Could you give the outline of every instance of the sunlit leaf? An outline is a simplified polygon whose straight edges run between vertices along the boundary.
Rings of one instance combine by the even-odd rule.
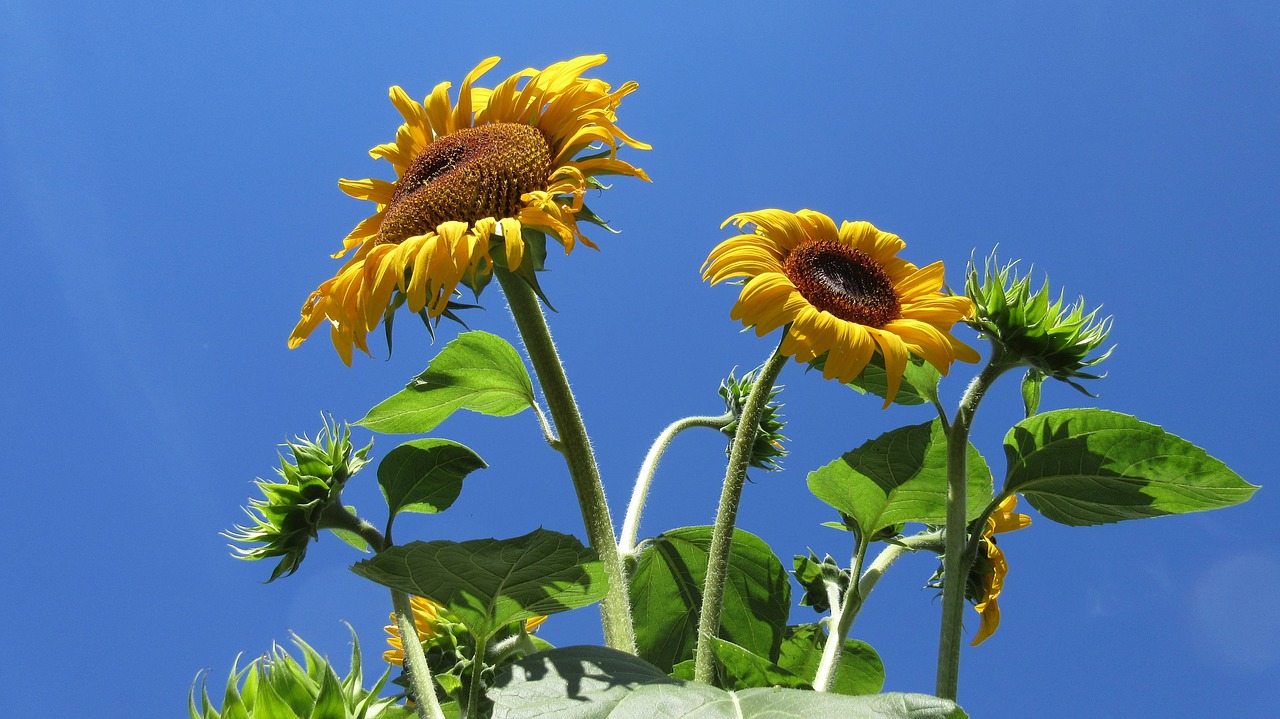
[[[533,405],[534,399],[532,383],[518,352],[505,340],[489,333],[473,331],[461,334],[447,345],[431,362],[426,370],[411,381],[407,387],[374,407],[356,424],[378,432],[420,434],[429,432],[460,408],[495,416],[511,416]]]
[[[1022,493],[1031,505],[1047,518],[1068,525],[1079,526],[1220,508],[1246,501],[1258,489],[1194,444],[1131,416],[1098,409],[1062,409],[1034,416],[1016,424],[1004,438],[1009,470],[1005,489]]]
[[[903,427],[886,433],[845,454],[839,459],[809,474],[808,483],[810,490],[820,499],[852,519],[867,537],[884,528],[904,522],[946,523],[946,433],[939,419],[928,423]],[[992,499],[991,475],[986,463],[976,448],[969,444],[966,464],[968,517],[975,518]]]

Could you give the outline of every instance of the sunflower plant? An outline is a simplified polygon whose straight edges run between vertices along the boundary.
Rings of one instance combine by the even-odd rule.
[[[863,220],[839,220],[816,210],[759,209],[730,215],[732,234],[712,246],[701,270],[704,281],[738,287],[730,318],[773,342],[762,365],[722,382],[723,413],[677,419],[659,433],[638,472],[625,518],[615,527],[586,428],[542,309],[552,303],[538,282],[551,246],[597,248],[586,232],[609,227],[585,203],[587,191],[605,189],[601,176],[650,179],[619,153],[650,149],[619,127],[618,109],[637,84],[613,86],[588,74],[606,61],[597,54],[517,72],[489,87],[481,84],[498,59],[482,61],[458,86],[440,82],[420,102],[396,86],[389,97],[405,122],[369,155],[391,164],[396,179],[341,180],[342,191],[375,204],[332,256],[343,264],[307,297],[288,345],[295,349],[326,323],[339,359],[348,366],[381,324],[390,351],[393,320],[405,311],[419,315],[434,338],[443,319],[461,321],[464,288],[479,302],[494,278],[511,313],[525,353],[493,333],[467,330],[449,338],[423,371],[353,424],[377,435],[412,435],[375,461],[386,514],[372,519],[343,504],[343,492],[372,459],[372,444],[356,450],[348,427],[327,420],[316,440],[289,441],[277,482],[258,481],[263,498],[249,500],[251,523],[228,532],[243,560],[279,559],[268,582],[299,572],[311,542],[325,529],[373,555],[354,563],[353,572],[390,590],[388,674],[366,690],[361,681],[358,650],[345,680],[307,645],[305,669],[278,649],[243,670],[233,668],[220,713],[203,688],[190,699],[190,716],[606,717],[616,715],[962,717],[957,701],[965,600],[981,617],[972,645],[992,639],[1000,623],[999,596],[1011,570],[997,535],[1028,527],[1032,517],[1015,511],[1020,497],[1047,521],[1081,526],[1220,508],[1245,501],[1256,489],[1198,446],[1129,415],[1091,407],[1038,412],[1043,381],[1053,378],[1078,388],[1099,380],[1111,324],[1080,300],[1068,306],[994,258],[967,267],[961,294],[948,291],[942,262],[916,264],[903,239]],[[858,402],[874,394],[889,418],[895,405],[931,404],[935,420],[885,430],[807,474],[807,489],[834,510],[826,524],[847,532],[841,560],[807,551],[787,566],[761,538],[735,525],[748,470],[780,472],[786,449],[778,380],[789,360],[812,372],[802,377]],[[504,418],[530,410],[549,448],[561,455],[582,516],[585,538],[540,529],[521,537],[407,541],[394,531],[398,515],[447,511],[486,461],[464,444],[433,434],[459,409]],[[880,577],[909,552],[930,552],[941,562],[928,584],[942,590],[937,682],[931,693],[883,694],[884,665],[874,648],[853,636],[853,625]],[[665,451],[680,433],[701,426],[729,436],[720,504],[710,525],[671,528],[642,539],[640,520]],[[1002,473],[968,439],[976,411],[997,378],[1020,367],[1026,414],[1005,436]],[[553,647],[534,634],[554,614],[598,604],[605,646]],[[978,365],[956,408],[940,400],[939,383],[962,365]],[[793,583],[818,618],[791,625]],[[986,355],[954,334],[964,324],[977,331]]]

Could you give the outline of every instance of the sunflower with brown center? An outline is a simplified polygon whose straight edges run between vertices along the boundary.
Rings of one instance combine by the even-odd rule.
[[[734,215],[721,226],[755,224],[754,232],[729,238],[713,249],[703,267],[703,279],[715,284],[733,278],[746,279],[730,315],[763,336],[782,326],[788,327],[778,351],[805,363],[825,355],[824,378],[848,382],[858,376],[878,351],[883,357],[888,379],[886,408],[895,396],[910,355],[925,360],[945,375],[953,361],[978,362],[979,354],[949,333],[955,323],[973,314],[972,302],[966,297],[942,294],[944,266],[940,261],[920,269],[895,255],[906,245],[898,236],[880,231],[868,222],[843,222],[838,230],[832,218],[812,210],[790,212],[768,209]]]
[[[592,55],[554,64],[543,70],[524,69],[490,89],[472,85],[499,61],[497,57],[486,59],[464,78],[454,105],[449,97],[450,82],[440,84],[419,104],[398,86],[390,88],[390,100],[405,119],[393,141],[371,149],[370,156],[390,161],[398,179],[340,180],[339,187],[350,196],[375,202],[376,212],[350,231],[335,259],[355,250],[340,270],[310,295],[288,343],[297,348],[325,319],[329,321],[332,340],[344,363],[350,365],[354,347],[368,353],[366,336],[399,301],[392,300],[399,292],[410,311],[435,319],[445,313],[460,283],[492,271],[491,245],[503,248],[501,260],[512,272],[519,268],[525,256],[524,228],[557,238],[568,254],[578,243],[596,247],[579,229],[579,220],[597,221],[582,203],[587,189],[602,187],[595,176],[620,175],[649,180],[644,171],[616,158],[619,143],[649,150],[617,127],[615,111],[622,98],[638,88],[632,81],[615,90],[601,80],[581,77],[583,72],[606,61],[605,55]],[[603,151],[582,155],[593,144]]]

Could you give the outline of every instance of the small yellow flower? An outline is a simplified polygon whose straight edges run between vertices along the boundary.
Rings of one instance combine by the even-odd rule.
[[[1001,592],[1008,567],[1003,552],[998,548],[994,535],[1024,528],[1031,524],[1031,517],[1013,511],[1017,502],[1017,495],[1012,495],[1004,500],[987,519],[979,542],[978,553],[971,575],[977,573],[978,599],[974,607],[981,617],[980,628],[970,645],[978,646],[995,632],[1000,622],[1000,614],[997,599]]]
[[[414,623],[421,643],[428,645],[442,634],[438,628],[442,621],[456,623],[446,609],[441,605],[428,598],[413,596],[410,601],[414,616]],[[392,648],[383,653],[384,660],[391,664],[404,665],[404,648],[394,612],[390,616],[390,624],[383,628],[389,634],[388,643]],[[547,618],[546,614],[525,620],[524,627],[526,632],[534,632]]]
[[[341,180],[338,187],[350,196],[375,202],[376,211],[350,231],[335,259],[355,250],[343,267],[310,295],[288,343],[297,348],[326,319],[333,342],[343,362],[350,365],[354,347],[368,353],[366,336],[403,297],[410,311],[434,319],[445,313],[459,283],[491,271],[490,242],[501,241],[508,269],[520,267],[525,251],[522,228],[545,232],[563,244],[566,254],[579,242],[596,247],[579,229],[578,221],[599,222],[583,203],[588,188],[603,188],[596,176],[619,175],[649,180],[644,171],[616,158],[619,143],[649,150],[617,127],[615,111],[622,99],[638,87],[630,81],[615,91],[599,79],[581,77],[582,73],[607,61],[605,55],[591,55],[553,64],[542,71],[528,67],[490,89],[472,85],[498,62],[497,56],[482,61],[462,82],[455,105],[449,97],[450,82],[441,83],[419,104],[397,85],[390,90],[391,101],[404,118],[394,141],[371,149],[370,156],[390,161],[398,178],[392,182],[377,179]],[[600,153],[581,154],[593,145],[605,147]]]
[[[910,355],[920,357],[945,375],[953,361],[978,362],[978,353],[949,334],[954,324],[972,314],[973,304],[967,297],[942,294],[944,266],[940,261],[921,269],[895,255],[906,245],[899,237],[879,230],[867,222],[843,222],[838,229],[830,217],[808,209],[793,213],[775,209],[735,214],[721,226],[755,224],[754,232],[729,238],[713,249],[703,267],[703,278],[714,284],[734,278],[746,279],[730,315],[763,336],[782,326],[789,326],[779,351],[804,363],[825,355],[823,377],[847,383],[856,377],[878,351],[883,356],[888,380],[885,408],[893,401]]]

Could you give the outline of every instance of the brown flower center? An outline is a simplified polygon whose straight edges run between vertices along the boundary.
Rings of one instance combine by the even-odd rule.
[[[501,218],[514,217],[521,206],[520,197],[524,193],[545,188],[552,161],[549,145],[540,131],[532,126],[509,123],[497,123],[459,130],[436,140],[418,155],[398,182],[378,233],[377,243],[398,243],[409,237],[423,234],[448,221],[474,222],[487,217]]]
[[[867,326],[879,328],[900,317],[900,305],[890,277],[882,266],[864,252],[833,241],[815,240],[796,247],[784,260],[783,273],[794,283],[800,293],[810,304],[843,320]]]

